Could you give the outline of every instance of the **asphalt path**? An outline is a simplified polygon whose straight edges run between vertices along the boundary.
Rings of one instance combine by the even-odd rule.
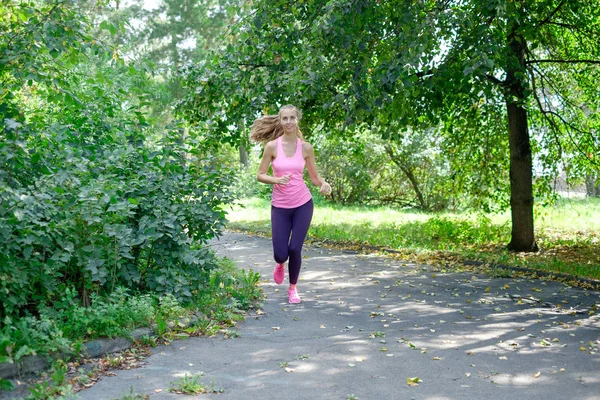
[[[238,233],[227,233],[212,245],[219,254],[231,258],[241,268],[250,268],[260,273],[266,300],[259,310],[250,312],[246,320],[236,327],[237,337],[201,337],[175,341],[171,345],[156,347],[142,368],[114,372],[115,376],[103,377],[96,385],[78,394],[81,399],[118,399],[132,393],[149,395],[151,399],[182,399],[195,397],[168,392],[170,385],[182,377],[203,374],[199,381],[215,392],[199,395],[203,399],[359,399],[363,400],[402,399],[444,400],[449,399],[600,399],[600,309],[600,292],[570,287],[560,283],[529,279],[494,278],[481,274],[436,272],[430,267],[381,257],[307,245],[298,289],[303,300],[299,305],[287,304],[287,284],[276,285],[271,278],[273,265],[270,240]]]

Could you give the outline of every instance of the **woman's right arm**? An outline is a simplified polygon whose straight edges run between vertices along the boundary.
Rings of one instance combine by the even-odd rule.
[[[261,161],[258,169],[257,176],[257,180],[262,183],[269,184],[285,184],[289,183],[289,175],[285,175],[281,177],[276,177],[268,175],[269,166],[276,155],[276,141],[269,141],[265,147]]]

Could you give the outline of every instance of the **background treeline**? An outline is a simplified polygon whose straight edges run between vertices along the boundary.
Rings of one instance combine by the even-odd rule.
[[[510,209],[512,229],[509,249],[519,251],[536,251],[534,203],[551,201],[555,195],[554,182],[563,171],[569,184],[597,186],[599,138],[597,82],[600,76],[598,10],[594,1],[493,1],[487,2],[338,0],[325,2],[308,0],[300,2],[274,1],[252,1],[252,12],[232,25],[225,39],[205,61],[182,69],[183,86],[187,89],[176,110],[209,140],[232,144],[240,149],[241,161],[248,146],[247,127],[261,113],[275,113],[280,104],[293,103],[305,111],[302,127],[311,140],[327,145],[340,142],[334,153],[323,147],[325,163],[339,164],[332,154],[356,155],[352,166],[337,173],[336,180],[363,184],[365,179],[358,179],[360,155],[385,154],[381,176],[391,171],[405,189],[395,192],[396,185],[385,189],[375,179],[369,189],[382,188],[375,196],[373,190],[353,190],[342,184],[334,195],[336,201],[407,203],[425,210],[474,207],[484,210]],[[365,163],[364,173],[373,166]]]

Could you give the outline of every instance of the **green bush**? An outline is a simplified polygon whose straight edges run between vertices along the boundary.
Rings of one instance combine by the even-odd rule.
[[[198,142],[177,125],[164,128],[153,126],[145,113],[151,79],[147,65],[124,62],[113,49],[104,47],[87,34],[84,18],[67,2],[52,6],[40,3],[11,4],[10,8],[31,17],[14,25],[11,19],[0,19],[1,27],[11,30],[12,42],[0,35],[1,59],[13,61],[0,64],[0,78],[9,85],[0,94],[0,108],[12,111],[0,120],[0,319],[38,313],[37,308],[59,301],[67,289],[74,289],[84,306],[89,305],[94,294],[108,294],[119,286],[136,289],[141,292],[170,293],[179,299],[189,299],[217,262],[204,244],[222,230],[225,213],[220,207],[232,200],[231,178]],[[45,14],[47,27],[55,27],[58,31],[40,31],[38,22]],[[25,69],[39,72],[23,75]],[[72,25],[68,33],[61,30]],[[50,54],[49,49],[61,49]]]
[[[61,297],[66,288],[72,286],[87,303],[93,292],[109,292],[119,285],[161,293],[171,293],[180,298],[189,298],[215,263],[212,253],[202,245],[222,229],[224,213],[219,206],[229,200],[229,177],[194,151],[188,153],[188,157],[196,157],[197,162],[190,162],[180,156],[187,148],[177,143],[176,131],[168,132],[158,150],[128,145],[125,135],[110,138],[118,142],[99,143],[94,154],[73,146],[54,132],[35,133],[31,131],[6,128],[0,143],[0,243],[0,316],[13,315],[23,307],[32,309],[38,304],[50,303]],[[42,147],[47,157],[36,156]],[[23,175],[18,170],[29,171]]]

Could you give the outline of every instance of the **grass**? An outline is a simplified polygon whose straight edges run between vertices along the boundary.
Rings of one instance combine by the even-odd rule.
[[[341,206],[324,203],[316,205],[308,240],[346,248],[376,247],[391,250],[399,257],[429,264],[462,266],[465,261],[478,261],[488,265],[497,264],[527,268],[550,274],[559,274],[600,281],[600,199],[563,199],[551,206],[535,206],[535,232],[540,251],[536,253],[517,253],[506,251],[506,245],[510,240],[511,222],[509,213],[486,215],[474,213],[444,213],[430,214],[380,207]],[[255,198],[245,200],[231,209],[228,215],[228,228],[266,235],[270,235],[270,201]]]
[[[79,376],[77,385],[67,383],[65,361],[61,358],[71,354],[79,361],[83,341],[99,337],[109,337],[128,336],[130,331],[140,326],[153,327],[155,336],[143,338],[139,345],[152,346],[162,342],[167,344],[175,339],[201,335],[212,336],[222,332],[228,338],[240,337],[233,329],[244,318],[246,311],[258,305],[264,296],[259,286],[260,275],[252,270],[239,269],[232,260],[224,258],[219,260],[218,268],[211,271],[208,278],[191,302],[182,303],[172,295],[136,295],[121,287],[105,298],[95,297],[90,307],[85,307],[77,301],[75,292],[67,290],[64,297],[63,306],[42,309],[38,316],[28,316],[16,320],[4,319],[4,326],[0,326],[0,363],[13,363],[20,365],[25,357],[34,354],[57,360],[51,371],[51,377],[33,385],[29,399],[45,399],[62,394],[81,390],[89,377]],[[107,356],[102,363],[109,368],[119,368],[130,363],[132,357]],[[0,378],[0,390],[13,390],[12,382]],[[196,381],[193,376],[181,383],[193,385]],[[193,324],[187,325],[183,322],[197,316]]]

